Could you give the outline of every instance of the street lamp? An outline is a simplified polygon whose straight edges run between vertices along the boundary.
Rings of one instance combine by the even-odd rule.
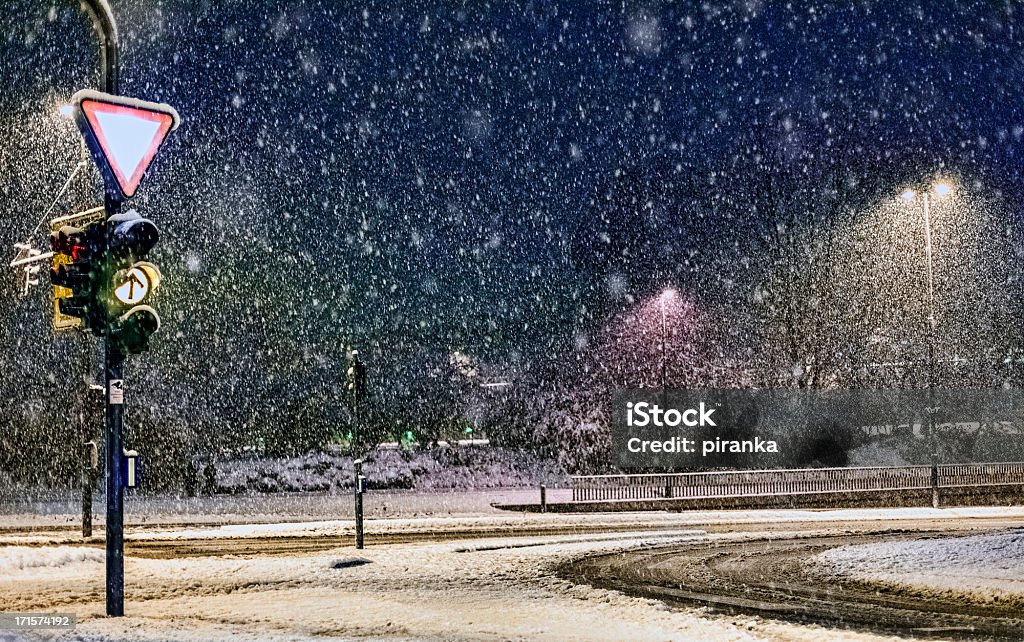
[[[667,330],[667,319],[666,305],[675,297],[676,293],[674,289],[668,288],[661,293],[659,298],[661,314],[661,387],[664,393],[666,386],[667,340],[666,342]]]
[[[936,321],[934,303],[933,257],[930,218],[930,201],[932,194],[939,199],[952,194],[953,188],[949,182],[937,181],[933,185],[931,190],[922,193],[926,245],[928,300],[928,333],[927,338],[928,360],[928,431],[932,449],[931,468],[932,506],[937,509],[939,504],[938,483],[938,448],[934,422],[934,378],[935,368],[934,349]],[[914,190],[908,189],[901,194],[901,198],[908,203],[915,200],[916,194]]]

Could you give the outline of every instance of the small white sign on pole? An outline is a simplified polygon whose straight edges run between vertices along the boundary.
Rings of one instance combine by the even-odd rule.
[[[109,403],[113,405],[123,405],[124,401],[124,384],[122,379],[110,380],[109,389]]]

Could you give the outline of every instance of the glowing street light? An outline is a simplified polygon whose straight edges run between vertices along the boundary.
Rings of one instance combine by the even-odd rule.
[[[928,397],[929,401],[928,416],[928,429],[932,447],[932,462],[931,479],[933,507],[937,508],[939,503],[938,486],[938,456],[934,420],[934,372],[935,368],[934,357],[934,339],[936,322],[934,304],[933,258],[930,219],[930,198],[931,194],[940,199],[950,195],[954,191],[951,183],[941,180],[934,183],[931,190],[922,193],[926,246],[928,289],[928,334],[927,338],[928,354]],[[913,189],[907,189],[900,194],[903,201],[909,203],[915,200],[916,194]]]

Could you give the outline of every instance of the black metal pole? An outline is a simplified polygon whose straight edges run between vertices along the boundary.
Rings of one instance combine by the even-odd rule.
[[[661,387],[664,391],[666,387],[666,363],[667,359],[666,350],[666,315],[664,297],[663,295],[660,302],[661,308]]]
[[[108,616],[122,616],[124,612],[123,508],[123,490],[121,480],[123,408],[123,383],[124,355],[111,344],[109,323],[104,332],[106,340],[105,369],[106,504],[106,608]],[[81,6],[91,18],[99,39],[101,58],[101,85],[104,91],[115,95],[119,93],[119,68],[118,37],[115,17],[107,0],[81,0]],[[120,199],[108,190],[105,196],[105,215],[107,219],[119,212],[121,205]]]
[[[362,462],[361,458],[354,461],[354,472],[355,480],[354,490],[355,512],[356,542],[356,548],[361,550],[364,546],[363,515],[363,489]]]
[[[119,90],[119,67],[118,34],[115,18],[107,0],[81,0],[81,7],[90,17],[99,38],[101,59],[101,87],[106,93],[117,94]]]
[[[82,457],[83,457],[81,475],[82,473],[82,538],[88,538],[92,536],[92,505],[94,488],[95,472],[93,467],[96,448],[96,442],[91,440],[83,444]]]
[[[928,288],[928,332],[927,337],[928,359],[928,436],[931,453],[931,472],[932,508],[938,508],[940,504],[938,462],[938,442],[935,423],[935,414],[936,410],[934,394],[935,382],[935,335],[936,323],[934,297],[933,262],[929,202],[929,196],[927,192],[923,195],[924,219],[926,238],[926,249]]]
[[[123,380],[124,358],[117,349],[112,346],[108,335],[106,349],[106,382],[107,386],[106,403],[106,469],[107,473],[106,494],[107,502],[106,525],[106,603],[108,616],[122,616],[124,612],[123,508],[122,466],[123,454],[122,434],[123,418]]]

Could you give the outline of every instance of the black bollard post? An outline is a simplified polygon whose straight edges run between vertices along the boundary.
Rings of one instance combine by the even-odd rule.
[[[95,441],[91,440],[84,443],[82,453],[83,458],[82,465],[82,538],[88,538],[92,536],[92,507],[95,479],[95,472],[98,467],[98,456],[97,445]]]
[[[361,550],[364,546],[363,519],[363,477],[361,473],[363,460],[354,460],[355,477],[354,490],[355,512],[356,538],[356,548]]]

